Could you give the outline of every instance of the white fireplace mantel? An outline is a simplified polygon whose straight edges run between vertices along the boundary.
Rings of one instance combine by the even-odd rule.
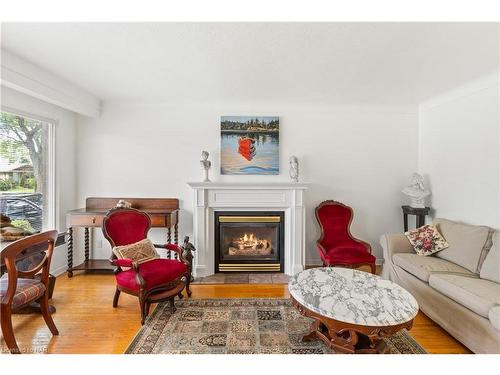
[[[292,275],[303,270],[305,261],[305,220],[304,191],[311,185],[307,183],[279,182],[191,182],[187,184],[194,190],[193,229],[193,241],[197,251],[195,257],[193,270],[194,276],[201,277],[214,274],[215,265],[214,216],[214,211],[283,211],[285,214],[284,273]]]

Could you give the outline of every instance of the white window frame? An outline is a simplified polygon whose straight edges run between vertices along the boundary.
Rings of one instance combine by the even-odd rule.
[[[56,215],[58,203],[56,200],[56,168],[55,139],[56,141],[55,131],[57,123],[57,120],[30,113],[5,106],[0,106],[0,110],[4,112],[47,123],[49,125],[47,138],[47,164],[48,162],[47,170],[48,174],[47,179],[47,193],[50,204],[47,207],[47,222],[43,226],[43,230],[55,229],[57,219]]]

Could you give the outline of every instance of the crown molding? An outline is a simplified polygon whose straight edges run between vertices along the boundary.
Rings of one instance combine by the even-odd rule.
[[[4,49],[1,49],[1,77],[0,81],[1,85],[15,90],[82,115],[90,117],[98,117],[100,114],[101,100],[69,82],[31,63]]]

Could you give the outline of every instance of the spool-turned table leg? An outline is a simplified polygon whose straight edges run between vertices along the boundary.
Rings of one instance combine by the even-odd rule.
[[[178,224],[175,224],[174,227],[174,242],[177,246],[178,244]],[[175,259],[178,259],[178,253],[175,253]]]
[[[67,257],[67,266],[68,264],[67,273],[68,277],[72,277],[73,275],[72,269],[73,263],[73,228],[69,226],[68,231],[68,242],[67,246],[68,250]]]
[[[171,228],[169,227],[167,227],[167,243],[170,244],[171,244],[171,238],[172,240],[171,232]],[[171,251],[167,251],[167,258],[170,259],[171,257]]]
[[[85,261],[88,261],[89,259],[90,241],[89,227],[85,227]]]

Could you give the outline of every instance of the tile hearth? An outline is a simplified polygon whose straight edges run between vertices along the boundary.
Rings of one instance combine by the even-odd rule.
[[[216,274],[204,277],[197,277],[192,284],[287,284],[289,280],[289,276],[282,273],[216,273]]]

